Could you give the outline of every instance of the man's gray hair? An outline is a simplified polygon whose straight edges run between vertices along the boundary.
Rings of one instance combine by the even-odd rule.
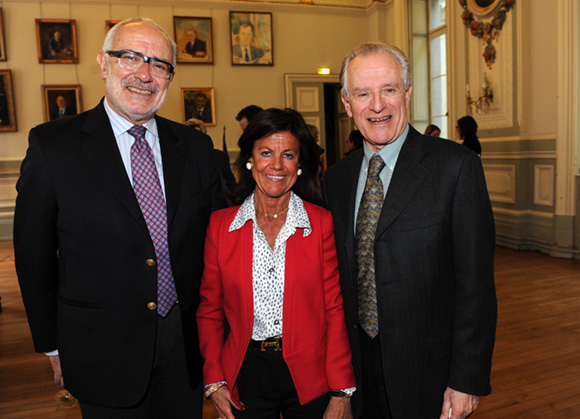
[[[405,90],[408,90],[412,83],[411,67],[408,59],[404,52],[397,47],[392,45],[378,42],[371,43],[365,43],[360,45],[351,51],[343,60],[340,74],[341,90],[342,96],[347,100],[349,100],[348,80],[348,69],[353,59],[359,56],[367,56],[379,54],[390,54],[396,58],[401,67]]]
[[[171,45],[172,51],[172,64],[175,68],[176,64],[176,60],[177,48],[176,44],[167,32],[159,25],[151,19],[147,18],[134,17],[123,20],[110,29],[104,41],[103,47],[103,51],[106,52],[112,50],[113,41],[119,29],[124,26],[128,24],[135,23],[144,23],[148,24],[152,26],[161,32],[169,41]]]

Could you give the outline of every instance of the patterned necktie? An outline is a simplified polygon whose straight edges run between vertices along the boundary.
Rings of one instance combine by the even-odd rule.
[[[384,200],[382,183],[379,174],[386,164],[379,155],[374,155],[370,161],[368,174],[357,217],[356,225],[355,250],[358,267],[358,289],[359,311],[359,321],[363,329],[372,338],[376,337],[379,331],[378,324],[374,255],[374,242],[376,229]]]
[[[167,218],[165,201],[151,149],[144,136],[146,127],[136,125],[127,131],[136,139],[131,147],[131,165],[133,177],[133,185],[137,199],[146,222],[151,237],[153,241],[157,260],[158,286],[158,315],[165,317],[177,301],[177,295],[170,263],[167,233]]]

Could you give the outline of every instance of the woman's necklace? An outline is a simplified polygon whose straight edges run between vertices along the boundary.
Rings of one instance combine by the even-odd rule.
[[[255,211],[259,214],[267,218],[271,218],[276,219],[281,215],[287,212],[288,210],[288,206],[279,212],[274,214],[270,214],[266,212],[263,212],[255,208]]]

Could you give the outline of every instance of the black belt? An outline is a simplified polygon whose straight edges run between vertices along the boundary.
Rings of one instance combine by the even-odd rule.
[[[254,350],[263,352],[266,351],[282,351],[282,336],[278,336],[269,338],[263,341],[259,341],[251,340],[250,343],[250,347]]]

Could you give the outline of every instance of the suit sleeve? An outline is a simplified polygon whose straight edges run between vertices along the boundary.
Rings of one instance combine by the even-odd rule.
[[[17,194],[14,219],[14,233],[15,265],[36,352],[47,352],[57,349],[57,328],[58,252],[57,222],[58,210],[56,195],[48,159],[34,128],[29,134],[29,147],[21,168],[21,174],[17,184]]]
[[[339,280],[338,263],[332,224],[332,217],[329,215],[322,217],[322,232],[324,287],[327,329],[327,349],[326,370],[327,380],[330,387],[335,390],[355,387],[355,382],[350,345],[345,322],[343,302]]]
[[[204,384],[219,382],[226,380],[221,363],[221,356],[224,344],[224,324],[225,318],[223,302],[223,285],[218,264],[218,255],[219,243],[218,236],[221,226],[215,213],[211,217],[206,237],[204,255],[204,270],[200,290],[200,304],[197,311],[197,320],[201,353],[204,363],[203,372]]]
[[[494,281],[495,232],[493,215],[480,159],[475,153],[470,153],[465,159],[458,177],[455,195],[452,206],[453,256],[456,282],[455,287],[455,315],[452,360],[448,386],[464,393],[483,396],[491,393],[490,374],[497,315],[497,306]]]

